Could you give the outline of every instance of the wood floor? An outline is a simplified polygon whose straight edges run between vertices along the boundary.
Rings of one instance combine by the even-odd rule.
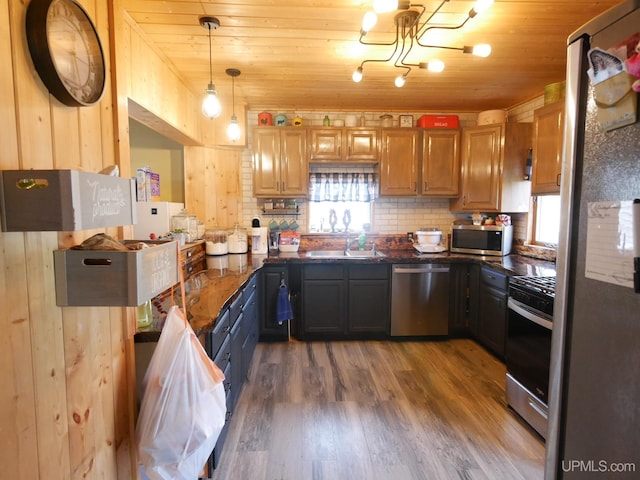
[[[404,480],[465,479],[510,480],[543,478],[544,442],[506,406],[504,388],[505,366],[473,341],[461,339],[430,342],[381,342],[377,341],[260,343],[255,353],[249,377],[238,402],[219,466],[214,473],[214,480]]]

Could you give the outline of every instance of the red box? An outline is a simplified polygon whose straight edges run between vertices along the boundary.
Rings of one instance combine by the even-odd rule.
[[[422,115],[417,122],[417,126],[421,128],[459,128],[459,119],[457,115]]]

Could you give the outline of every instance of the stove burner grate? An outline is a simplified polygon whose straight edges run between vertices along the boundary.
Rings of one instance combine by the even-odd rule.
[[[511,278],[513,283],[524,286],[551,296],[555,296],[555,290],[556,276],[515,276]]]

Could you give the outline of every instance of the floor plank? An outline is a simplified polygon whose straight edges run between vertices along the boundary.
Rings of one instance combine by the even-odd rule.
[[[216,480],[412,480],[454,479],[485,480],[537,480],[543,478],[544,442],[506,405],[504,387],[505,368],[503,364],[470,339],[425,342],[409,341],[289,342],[259,344],[253,359],[249,377],[240,396],[219,465],[212,477]]]

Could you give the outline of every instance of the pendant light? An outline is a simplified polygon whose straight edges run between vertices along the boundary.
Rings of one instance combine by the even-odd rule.
[[[200,25],[208,30],[209,42],[209,55],[210,75],[210,79],[202,105],[202,112],[205,117],[212,119],[219,117],[222,109],[212,79],[212,55],[211,34],[211,30],[219,28],[220,24],[219,20],[214,17],[203,16],[199,18]]]
[[[239,76],[241,72],[237,69],[231,68],[226,69],[226,74],[232,77],[232,111],[233,111],[230,122],[227,128],[227,135],[229,139],[234,142],[238,141],[241,136],[241,132],[235,112],[235,77]]]

